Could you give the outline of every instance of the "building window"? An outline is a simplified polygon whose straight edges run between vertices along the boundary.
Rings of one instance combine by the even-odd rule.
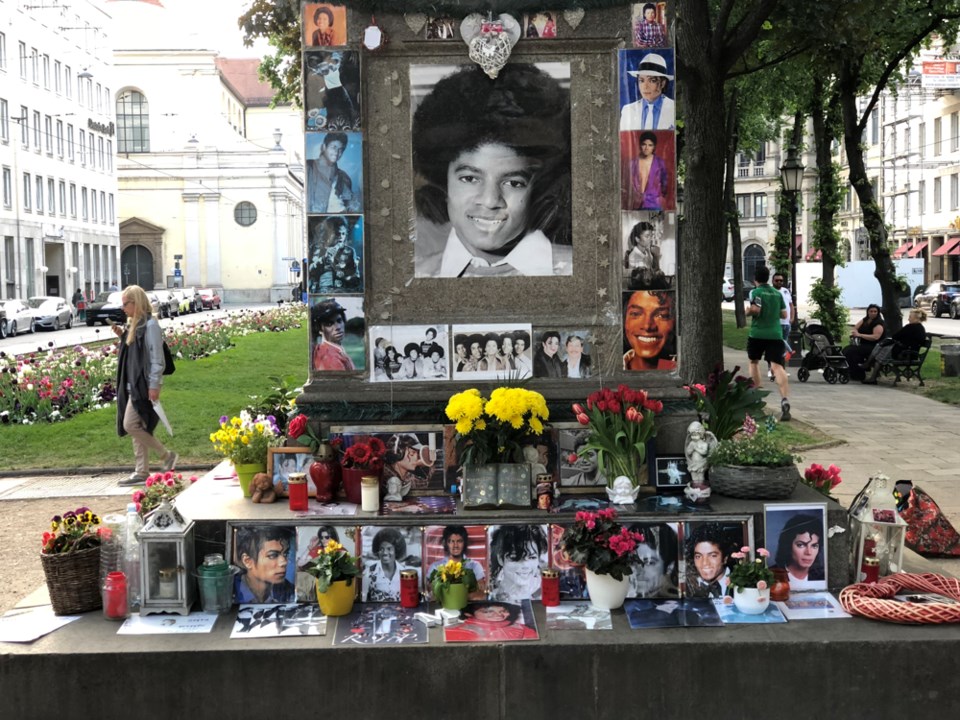
[[[33,142],[35,151],[39,152],[41,148],[41,138],[42,134],[41,123],[41,115],[39,111],[33,111]]]
[[[921,158],[925,157],[927,153],[926,142],[926,134],[925,123],[920,123],[918,131],[918,136],[919,150]]]
[[[62,120],[57,120],[56,125],[56,150],[59,158],[63,158],[64,154],[64,136],[63,134],[64,128]]]
[[[75,152],[74,129],[73,125],[68,123],[67,126],[67,152],[68,158],[71,163],[75,161]]]
[[[748,194],[737,194],[735,197],[737,209],[740,217],[743,218],[751,218],[751,196]]]
[[[115,213],[114,196],[111,192],[108,197],[109,217],[109,222],[114,225],[115,222]]]
[[[102,111],[102,85],[98,82],[96,85],[96,95],[95,104],[97,112]]]
[[[85,221],[89,218],[88,192],[86,187],[81,187],[81,219]]]
[[[107,216],[106,193],[102,191],[100,193],[100,214],[101,222],[105,224],[107,220]]]
[[[77,217],[77,188],[75,183],[70,183],[69,188],[69,209],[70,217],[75,218]]]
[[[99,163],[101,170],[106,169],[105,156],[105,148],[104,139],[101,135],[98,139],[98,145]]]
[[[879,123],[878,112],[875,107],[871,114],[871,144],[874,145],[878,144],[879,140]]]
[[[955,173],[950,176],[950,206],[951,210],[958,210],[958,201],[960,201],[960,175]]]
[[[911,148],[911,136],[910,127],[908,126],[904,128],[903,137],[904,153],[909,153]]]
[[[934,184],[933,191],[934,195],[933,199],[934,203],[934,212],[941,212],[942,192],[942,185],[941,178],[937,177],[934,180]]]
[[[942,133],[942,118],[935,118],[934,123],[933,155],[938,157],[941,153]]]
[[[95,144],[95,137],[93,133],[89,131],[88,137],[89,163],[92,169],[96,167]]]
[[[34,85],[39,85],[39,53],[37,48],[31,48],[30,60],[31,72],[31,79]]]
[[[19,55],[19,73],[22,80],[27,80],[27,52],[25,43],[21,41],[18,43]]]
[[[66,181],[60,180],[58,184],[58,208],[60,216],[66,216]]]
[[[950,115],[950,147],[952,153],[960,150],[960,113],[955,112]]]
[[[23,209],[28,212],[32,210],[32,178],[30,174],[25,172],[23,175]]]
[[[52,178],[47,178],[47,213],[54,216],[56,210],[55,199],[55,180]]]
[[[149,109],[146,97],[140,92],[133,90],[128,90],[121,93],[116,103],[118,153],[125,153],[149,152],[150,148],[149,127]]]
[[[43,88],[49,90],[50,88],[50,55],[44,54],[42,58],[42,72]]]
[[[242,201],[235,206],[234,214],[235,220],[239,225],[246,227],[253,225],[256,221],[257,217],[257,211],[255,207],[252,203],[246,201]]]
[[[44,209],[43,200],[43,180],[42,176],[35,176],[36,188],[35,206],[37,214],[42,213]]]
[[[107,154],[106,152],[107,167],[108,171],[113,172],[113,144],[112,140],[107,139]]]
[[[7,66],[7,55],[6,40],[5,33],[0,32],[0,70],[6,71]]]
[[[11,208],[13,203],[12,174],[11,168],[3,165],[2,172],[3,198],[3,204],[5,208]]]
[[[918,193],[919,211],[922,215],[926,210],[926,180],[919,180]]]
[[[79,129],[79,144],[80,162],[82,166],[86,166],[86,133],[83,129]]]
[[[57,95],[61,94],[62,84],[62,68],[61,61],[55,59],[54,64],[53,78],[54,80],[54,90]]]
[[[19,122],[21,133],[21,144],[24,149],[29,148],[29,126],[27,121],[28,117],[28,110],[26,106],[20,105],[20,113]]]
[[[65,95],[67,99],[72,99],[73,95],[73,89],[72,70],[69,65],[65,65],[63,74]]]
[[[767,195],[764,193],[758,193],[753,195],[754,212],[753,214],[755,218],[760,219],[766,218],[767,210]]]
[[[91,222],[95,223],[98,221],[97,204],[97,191],[91,188],[90,193],[90,218]]]
[[[47,115],[44,119],[44,127],[45,149],[48,155],[53,155],[53,121],[51,116]]]
[[[9,113],[8,102],[4,99],[0,99],[0,138],[4,144],[9,143]]]

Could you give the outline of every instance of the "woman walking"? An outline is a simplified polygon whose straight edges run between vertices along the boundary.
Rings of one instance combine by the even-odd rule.
[[[126,325],[113,325],[113,331],[120,339],[117,381],[117,431],[120,436],[131,435],[136,463],[135,470],[128,478],[120,480],[118,484],[124,486],[142,484],[149,475],[149,449],[163,456],[163,471],[173,470],[178,457],[175,452],[166,448],[153,434],[160,419],[154,407],[160,396],[164,363],[162,331],[158,322],[153,316],[151,304],[144,290],[136,285],[130,285],[122,292],[122,307],[129,321]]]

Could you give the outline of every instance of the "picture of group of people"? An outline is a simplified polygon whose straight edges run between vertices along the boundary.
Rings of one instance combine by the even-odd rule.
[[[365,322],[363,310],[363,296],[352,297],[340,296],[335,297],[311,296],[309,300],[310,310],[311,369],[320,372],[344,372],[362,370],[366,365],[364,346]]]
[[[662,290],[623,292],[623,369],[628,371],[671,370],[676,368],[677,360],[675,292]]]
[[[675,288],[676,264],[676,214],[661,212],[624,212],[622,216],[623,290],[666,290]]]
[[[370,363],[370,380],[374,382],[450,380],[448,326],[442,325],[416,326],[372,326],[369,331]]]
[[[570,63],[557,62],[538,64],[509,62],[492,82],[478,65],[410,65],[410,88],[415,217],[414,244],[414,275],[419,278],[499,277],[512,276],[565,276],[572,275]]]
[[[591,376],[591,344],[588,332],[583,329],[547,329],[536,332],[535,350],[533,360],[533,377],[586,379]]]

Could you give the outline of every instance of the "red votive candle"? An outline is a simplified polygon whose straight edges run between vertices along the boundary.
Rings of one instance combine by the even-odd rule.
[[[306,483],[306,474],[294,472],[289,474],[288,483],[288,489],[289,509],[292,511],[306,511],[308,508],[308,491]]]
[[[879,560],[875,557],[864,557],[861,572],[861,582],[871,584],[879,582]]]
[[[552,569],[543,569],[541,572],[541,599],[542,605],[547,607],[558,606],[560,602],[559,581],[559,572]]]
[[[103,591],[103,610],[105,618],[113,620],[124,620],[128,615],[127,586],[125,573],[119,571],[109,572],[104,582]]]
[[[418,607],[420,599],[419,594],[419,585],[418,572],[415,570],[402,570],[400,573],[400,589],[401,593],[400,600],[401,607],[410,609]]]

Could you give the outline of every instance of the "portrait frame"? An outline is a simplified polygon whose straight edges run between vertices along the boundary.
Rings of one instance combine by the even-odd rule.
[[[635,72],[643,59],[649,54],[657,54],[662,60],[666,70],[662,74],[667,75],[667,81],[660,95],[670,100],[672,104],[675,99],[676,88],[675,57],[673,48],[631,48],[620,51],[618,60],[619,76],[619,106],[622,115],[624,107],[637,101],[640,97],[636,76],[629,74]],[[674,130],[675,122],[660,126],[651,129],[669,131]],[[621,124],[621,129],[625,130],[634,128],[624,128]]]
[[[676,290],[678,250],[676,233],[679,215],[675,212],[657,211],[621,211],[621,236],[622,244],[620,256],[623,280],[622,291],[649,290]],[[652,233],[647,234],[652,227]]]
[[[555,427],[557,435],[559,475],[560,486],[563,494],[595,493],[602,492],[606,485],[606,479],[597,459],[595,451],[587,451],[588,456],[581,456],[577,451],[587,440],[591,431],[578,424],[565,427],[558,424]],[[577,460],[571,464],[570,459],[571,455],[577,455]]]
[[[754,516],[722,516],[708,520],[681,522],[679,530],[681,565],[680,570],[681,594],[683,598],[702,598],[711,595],[721,597],[725,592],[730,571],[735,561],[731,554],[744,546],[754,547]],[[700,577],[695,559],[695,547],[698,541],[715,543],[718,538],[721,544],[721,553],[725,554],[725,560],[721,558],[723,569],[721,575],[713,579],[718,583],[715,589],[704,581],[697,581]],[[709,528],[705,526],[717,526]]]
[[[361,89],[361,79],[359,51],[344,49],[306,49],[303,54],[304,124],[305,131],[346,132],[362,130]],[[325,82],[324,78],[336,73],[336,84]]]
[[[351,424],[333,425],[328,426],[328,432],[331,439],[342,439],[341,449],[345,450],[356,442],[367,440],[371,437],[376,437],[388,445],[393,435],[415,435],[421,444],[428,449],[433,461],[426,484],[421,487],[411,487],[407,497],[429,496],[446,494],[449,484],[447,480],[447,469],[449,448],[445,434],[445,426],[436,426],[428,424],[394,425],[386,423],[382,425],[359,426]]]
[[[226,528],[226,556],[229,562],[243,570],[234,577],[234,591],[236,604],[278,604],[296,602],[296,585],[297,527],[286,521],[270,522],[232,521],[228,520]],[[248,585],[244,579],[249,570],[240,553],[239,545],[244,544],[243,534],[247,532],[252,532],[261,536],[274,537],[282,536],[288,538],[287,562],[283,582],[275,593],[281,596],[272,596],[261,602],[256,599],[251,599],[251,592]]]
[[[548,40],[558,38],[560,12],[556,10],[544,10],[523,14],[521,19],[522,31],[521,38],[529,40],[534,39]]]
[[[460,522],[449,522],[441,524],[433,524],[423,527],[423,560],[421,578],[423,591],[426,597],[432,599],[432,588],[429,580],[431,571],[435,563],[442,563],[447,557],[446,548],[443,542],[443,535],[449,527],[463,527],[466,531],[466,545],[463,556],[466,561],[476,562],[482,572],[482,577],[477,576],[478,588],[476,599],[486,598],[487,579],[489,574],[489,567],[487,526]]]
[[[687,466],[687,461],[685,456],[665,455],[656,457],[653,472],[657,492],[669,494],[675,492],[682,493],[685,486],[690,480],[690,476]],[[671,465],[675,466],[679,472],[679,476],[670,471]]]
[[[631,35],[633,47],[639,49],[660,49],[673,47],[669,24],[667,20],[667,9],[668,3],[661,0],[657,2],[640,2],[631,4]],[[656,13],[655,20],[663,27],[664,40],[663,44],[647,44],[641,41],[638,35],[638,24],[644,20],[644,6],[653,5]]]
[[[316,132],[306,132],[305,137],[305,208],[308,215],[340,215],[353,216],[362,214],[364,209],[363,144],[364,142],[362,132],[324,129]],[[334,142],[340,142],[343,146],[335,164],[338,172],[331,174],[335,179],[332,184],[338,186],[349,185],[348,189],[338,189],[336,193],[330,192],[326,198],[318,197],[322,176],[321,158],[326,148],[334,152],[336,148],[329,148]]]
[[[422,528],[418,526],[378,525],[372,524],[359,527],[358,535],[358,556],[361,564],[360,587],[360,600],[365,603],[400,602],[400,571],[407,569],[416,569],[421,575],[423,570],[422,551]],[[390,580],[379,576],[377,566],[383,562],[374,549],[379,535],[382,548],[384,542],[393,544],[393,539],[399,537],[403,542],[402,550],[396,544],[394,558],[398,569]]]
[[[302,26],[304,30],[303,44],[304,48],[333,47],[345,46],[347,42],[347,26],[346,7],[325,3],[306,3],[303,7]],[[322,32],[314,18],[320,9],[326,10],[332,19],[329,32],[329,42],[322,42],[323,38],[315,36]]]
[[[310,465],[313,461],[313,454],[308,448],[297,446],[289,447],[269,447],[267,457],[267,472],[271,477],[276,488],[278,481],[283,489],[283,495],[288,495],[288,478],[290,472],[301,472],[308,475]],[[293,470],[283,467],[289,463],[284,462],[291,456],[296,460]],[[308,491],[315,496],[315,490],[308,481]],[[284,456],[282,460],[277,456]]]
[[[827,532],[828,528],[827,503],[764,503],[764,543],[770,555],[768,562],[769,567],[783,567],[788,570],[788,577],[791,592],[820,591],[828,590],[829,565]],[[820,528],[819,551],[807,570],[808,578],[799,580],[789,568],[783,564],[791,555],[790,550],[780,548],[781,542],[788,541],[784,534],[802,531],[806,528]],[[798,550],[800,557],[796,558],[803,565],[803,550]]]
[[[310,373],[310,377],[325,374],[363,373],[366,367],[364,296],[324,295],[311,296],[309,298],[309,330],[310,344],[308,352]],[[320,337],[323,332],[320,322],[314,322],[314,307],[328,301],[335,301],[343,308],[345,317],[344,333],[340,346],[352,364],[352,369],[340,366],[317,367],[318,362],[325,364],[330,360],[322,358],[318,361],[318,350]]]

